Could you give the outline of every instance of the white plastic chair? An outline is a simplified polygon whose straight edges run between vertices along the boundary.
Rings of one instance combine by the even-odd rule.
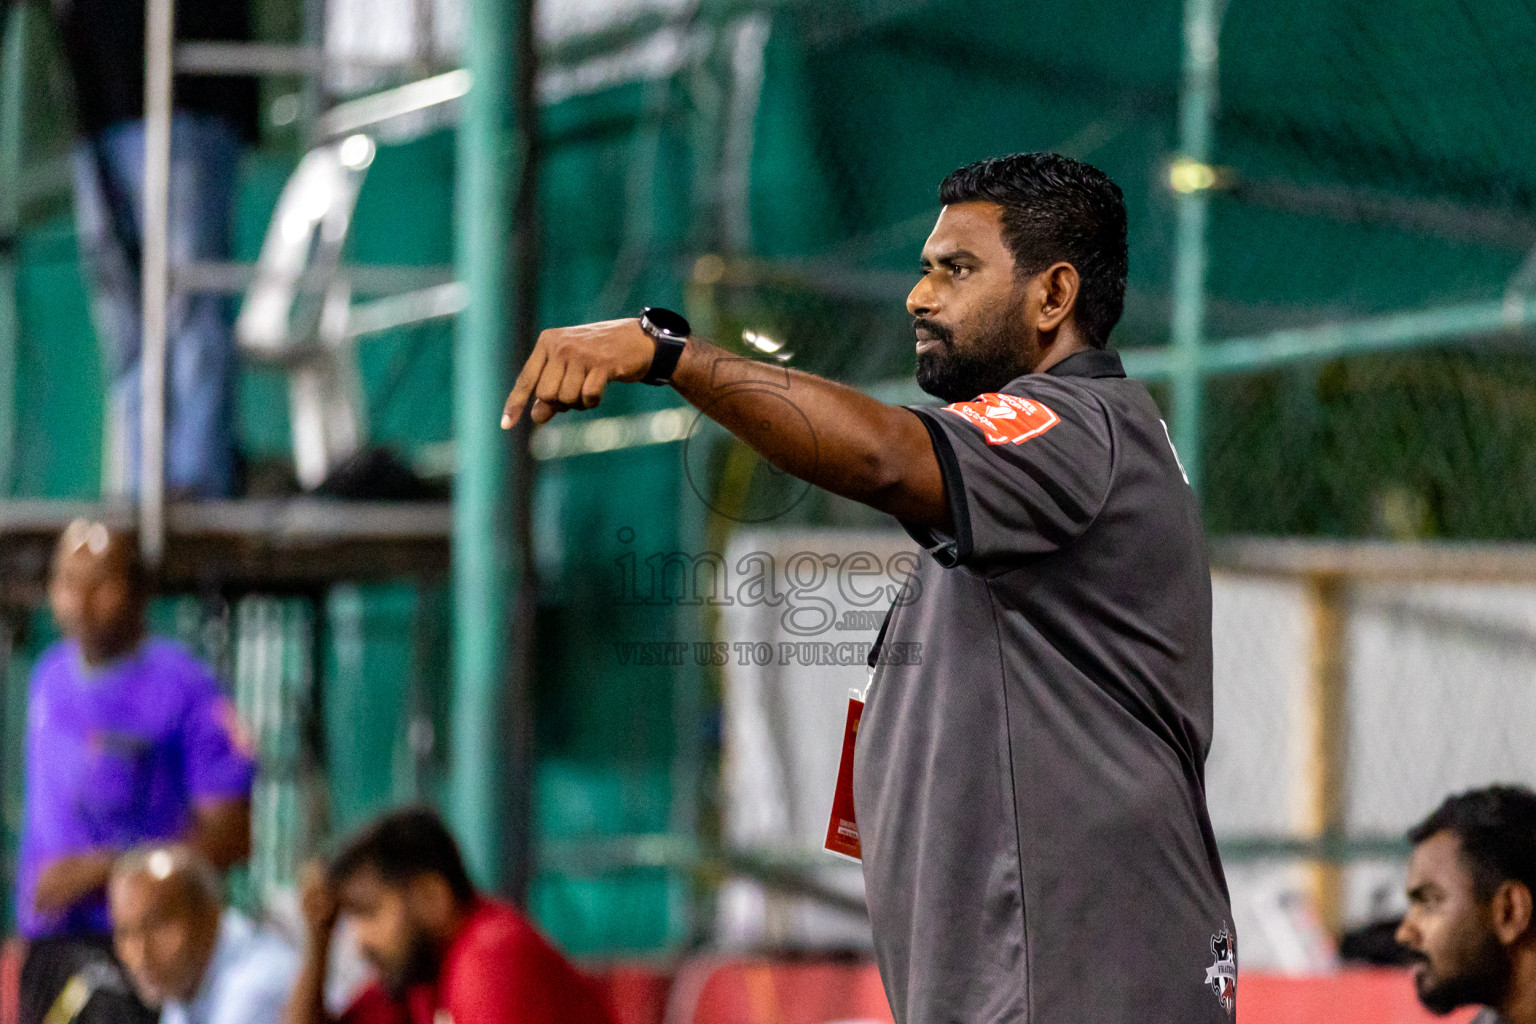
[[[340,464],[366,444],[367,419],[352,339],[348,331],[352,291],[340,261],[360,188],[376,152],[375,142],[366,134],[355,134],[310,150],[292,173],[278,202],[235,326],[236,341],[246,359],[283,368],[288,378],[291,434],[296,477],[305,490],[316,488]]]

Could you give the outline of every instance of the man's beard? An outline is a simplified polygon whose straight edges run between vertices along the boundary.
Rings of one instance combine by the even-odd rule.
[[[922,329],[939,339],[939,345],[917,355],[916,381],[923,391],[947,402],[965,401],[985,392],[995,392],[1014,379],[1031,371],[1037,360],[1037,344],[1025,325],[1021,303],[1012,303],[981,324],[974,335],[958,346],[951,330],[924,318],[914,319],[914,330]]]
[[[1419,999],[1428,1010],[1442,1016],[1462,1006],[1474,1005],[1499,1006],[1508,991],[1510,967],[1505,950],[1490,931],[1479,934],[1476,948],[1457,958],[1456,969],[1442,977],[1428,968],[1429,973],[1415,973],[1415,986]]]
[[[378,963],[381,982],[388,993],[397,1000],[403,998],[410,989],[418,985],[434,982],[438,975],[440,967],[438,951],[424,933],[417,932],[411,936],[405,956],[398,964],[387,967]]]

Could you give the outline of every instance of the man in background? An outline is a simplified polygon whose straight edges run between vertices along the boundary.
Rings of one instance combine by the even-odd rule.
[[[118,855],[143,843],[181,841],[197,850],[220,870],[246,857],[249,849],[249,797],[256,767],[239,728],[232,705],[221,692],[211,671],[177,643],[145,635],[148,582],[133,535],[81,520],[67,528],[57,548],[50,584],[50,601],[64,639],[41,655],[30,682],[26,747],[25,809],[18,859],[16,909],[18,931],[30,943],[20,986],[21,1024],[41,1022],[69,983],[83,971],[105,977],[115,970],[105,887]]]
[[[1533,896],[1536,892],[1536,793],[1522,787],[1496,786],[1452,796],[1408,834],[1414,846],[1407,877],[1408,910],[1396,938],[1415,955],[1415,986],[1423,1005],[1439,1015],[1472,1004],[1486,1007],[1472,1024],[1536,1024],[1536,920],[1533,916]]]
[[[324,871],[311,865],[300,897],[310,935],[303,970],[288,1008],[285,1024],[321,1024],[329,1020],[323,998],[332,937],[339,916],[349,922],[361,954],[377,970],[378,982],[365,989],[340,1018],[344,1024],[438,1024],[445,1018],[456,1024],[607,1024],[609,1017],[592,985],[514,908],[479,895],[471,883],[455,841],[435,813],[423,808],[407,808],[382,817],[351,840]]]
[[[91,292],[93,318],[111,380],[112,413],[118,433],[112,459],[122,466],[126,490],[136,494],[139,452],[141,324],[140,267],[145,201],[145,0],[51,0],[51,8],[74,83],[80,137],[74,157],[76,216],[83,269]],[[229,301],[223,295],[178,293],[169,307],[165,481],[172,494],[184,497],[229,497],[235,488],[234,388],[236,368]],[[229,261],[236,179],[242,139],[255,137],[256,85],[249,77],[178,75],[174,85],[169,200],[169,257],[173,269],[192,263]],[[251,38],[250,0],[201,0],[176,5],[176,41],[245,41]]]
[[[299,955],[278,933],[256,925],[237,910],[223,908],[221,879],[209,862],[187,847],[147,847],[126,854],[115,864],[108,891],[116,951],[142,1000],[161,1007],[160,1024],[277,1024],[299,970]]]

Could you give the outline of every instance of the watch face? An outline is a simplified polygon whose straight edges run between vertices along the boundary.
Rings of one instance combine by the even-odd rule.
[[[680,339],[689,337],[691,333],[690,323],[681,315],[673,311],[659,307],[646,307],[641,315],[656,329],[663,333]]]

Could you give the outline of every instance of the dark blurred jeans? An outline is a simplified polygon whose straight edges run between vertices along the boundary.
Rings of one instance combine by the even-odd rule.
[[[75,156],[77,225],[94,320],[109,371],[112,402],[120,417],[119,457],[125,461],[127,492],[137,494],[141,399],[140,366],[142,345],[139,260],[144,202],[144,121],[121,122],[78,144]],[[234,391],[237,368],[231,329],[231,303],[225,295],[178,293],[173,289],[168,315],[166,486],[171,494],[205,498],[230,497],[235,484]],[[193,262],[229,260],[235,183],[241,143],[236,129],[219,116],[178,112],[173,118],[169,201],[168,246],[173,281],[177,267]]]

